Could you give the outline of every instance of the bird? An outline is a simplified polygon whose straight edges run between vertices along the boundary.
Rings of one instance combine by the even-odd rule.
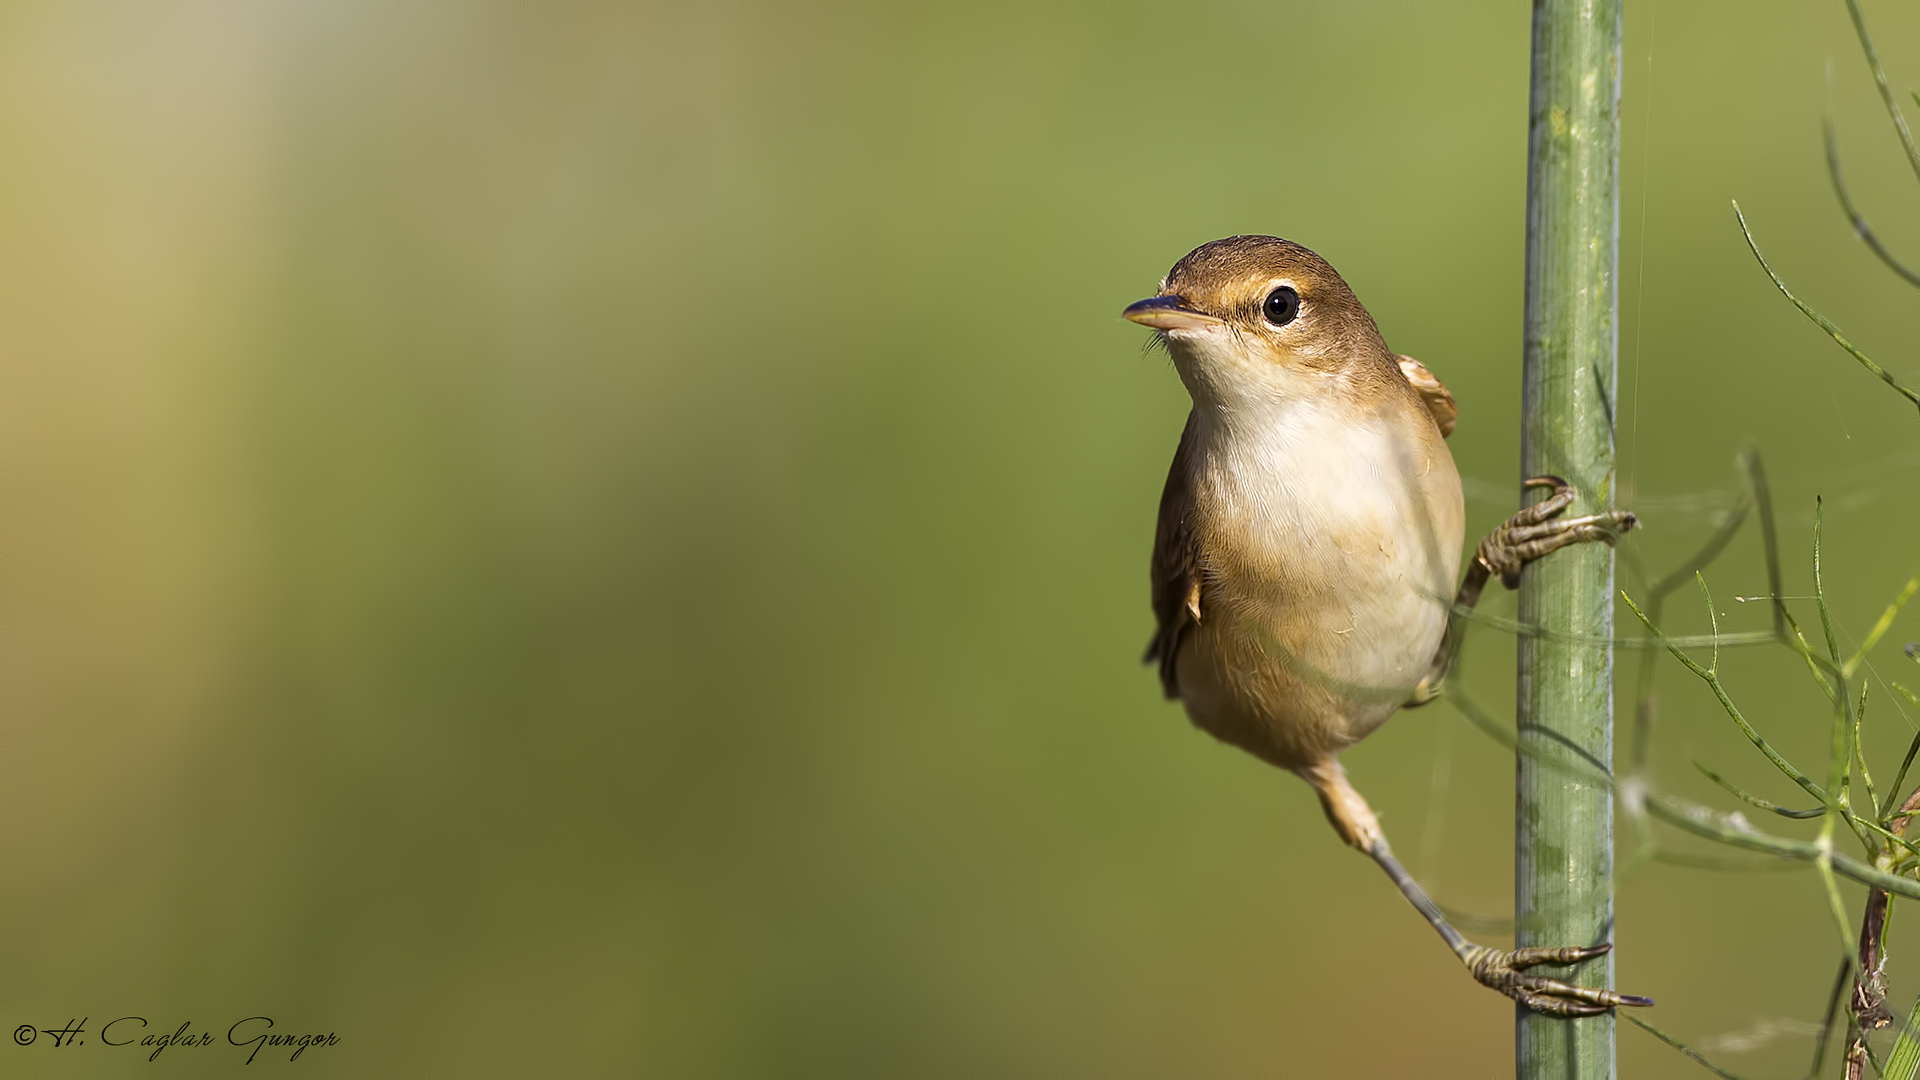
[[[1464,632],[1464,618],[1492,577],[1517,588],[1525,565],[1573,542],[1614,542],[1638,522],[1628,511],[1562,516],[1577,492],[1558,476],[1534,477],[1523,485],[1549,494],[1511,517],[1479,544],[1457,592],[1453,586],[1465,541],[1462,485],[1446,441],[1458,417],[1453,395],[1422,363],[1390,350],[1370,313],[1331,265],[1306,247],[1277,236],[1241,235],[1205,243],[1176,262],[1155,295],[1125,307],[1123,318],[1155,330],[1192,402],[1160,500],[1150,576],[1156,629],[1146,654],[1168,698],[1180,701],[1195,727],[1311,784],[1339,837],[1372,857],[1478,981],[1541,1013],[1571,1018],[1653,1003],[1649,998],[1571,984],[1529,970],[1542,965],[1573,965],[1606,954],[1612,943],[1498,950],[1473,943],[1455,928],[1395,858],[1377,819],[1336,758],[1400,710],[1436,700]]]

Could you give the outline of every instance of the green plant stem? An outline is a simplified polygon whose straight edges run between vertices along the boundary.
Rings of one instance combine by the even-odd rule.
[[[1920,148],[1916,148],[1915,141],[1891,91],[1883,68],[1880,62],[1857,0],[1846,0],[1847,7],[1880,94],[1916,178],[1920,180]]]
[[[1621,0],[1535,0],[1533,18],[1523,382],[1522,475],[1558,474],[1579,490],[1570,516],[1606,510],[1613,494],[1615,389],[1617,380],[1618,150],[1622,17]],[[1612,940],[1612,785],[1584,779],[1564,766],[1577,762],[1612,768],[1612,651],[1606,645],[1572,641],[1558,635],[1612,636],[1613,550],[1594,542],[1568,547],[1528,567],[1519,593],[1520,622],[1546,632],[1520,638],[1516,826],[1516,942],[1521,945],[1584,945]],[[1520,1008],[1517,1027],[1516,1074],[1523,1079],[1611,1078],[1614,1074],[1614,1017],[1610,1014],[1567,1021]],[[1613,957],[1582,964],[1562,977],[1596,987],[1613,985]]]
[[[1796,296],[1773,269],[1762,254],[1755,241],[1737,202],[1732,205],[1741,229],[1752,253],[1780,292],[1805,315],[1870,372],[1914,404],[1920,407],[1920,393],[1902,384],[1876,362],[1849,341],[1834,324]]]
[[[1874,648],[1889,629],[1902,608],[1920,589],[1920,574],[1909,580],[1859,645],[1855,652],[1841,668],[1842,678],[1849,678],[1856,672],[1868,653]]]
[[[1669,644],[1670,653],[1693,673],[1708,685],[1723,708],[1739,729],[1757,749],[1785,775],[1813,797],[1827,805],[1830,801],[1827,792],[1800,771],[1772,747],[1747,720],[1719,680],[1717,672],[1701,666],[1678,647]],[[1628,606],[1647,628],[1657,636],[1659,632],[1630,597],[1623,597]]]
[[[1695,1049],[1635,1015],[1627,1014],[1627,1018],[1639,1027],[1674,1049],[1724,1080],[1745,1080],[1740,1075],[1728,1071],[1713,1063]]]
[[[1909,268],[1885,246],[1852,200],[1845,183],[1840,162],[1834,125],[1830,116],[1824,125],[1827,162],[1831,180],[1840,203],[1856,233],[1876,256],[1900,277],[1912,284],[1920,285],[1920,274]]]
[[[1527,625],[1518,620],[1457,605],[1454,610],[1462,619],[1522,638],[1530,638],[1558,644],[1600,647],[1616,650],[1655,651],[1679,647],[1713,646],[1723,648],[1771,645],[1781,643],[1781,637],[1775,631],[1751,631],[1721,634],[1684,635],[1662,638],[1605,636],[1588,633],[1555,631]]]
[[[1671,796],[1650,794],[1646,804],[1652,817],[1698,836],[1732,846],[1803,862],[1816,863],[1828,857],[1833,873],[1911,899],[1920,899],[1920,881],[1894,875],[1837,853],[1815,841],[1800,841],[1761,832],[1745,822]]]

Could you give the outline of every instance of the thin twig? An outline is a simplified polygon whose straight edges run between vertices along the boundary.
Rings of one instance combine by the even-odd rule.
[[[1904,759],[1891,788],[1888,793],[1889,802],[1897,796],[1917,753],[1920,753],[1920,733],[1916,733],[1910,744]],[[1886,818],[1889,807],[1883,805],[1880,809],[1880,817]],[[1895,684],[1896,689],[1904,690],[1905,688]],[[1920,796],[1920,791],[1915,793]]]
[[[1846,0],[1847,7],[1876,83],[1877,88],[1898,135],[1899,139],[1917,179],[1920,179],[1920,148],[1916,148],[1913,137],[1893,96],[1857,0]]]
[[[1830,913],[1843,944],[1849,952],[1857,954],[1860,949],[1859,941],[1846,914],[1844,900],[1840,894],[1834,863],[1836,857],[1832,854],[1831,831],[1823,833],[1817,846],[1821,853],[1814,861],[1821,878],[1828,901]],[[1833,819],[1829,817],[1828,822],[1829,830]]]
[[[1706,1057],[1683,1042],[1671,1036],[1629,1012],[1620,1012],[1618,1014],[1724,1080],[1745,1080],[1745,1079],[1712,1063]]]
[[[1852,957],[1843,953],[1838,972],[1831,991],[1818,1038],[1816,1042],[1812,1063],[1807,1075],[1808,1080],[1812,1080],[1819,1075],[1831,1034],[1833,1023],[1847,978],[1852,969]]]
[[[1654,794],[1648,796],[1646,804],[1651,814],[1661,820],[1696,835],[1732,846],[1804,862],[1817,862],[1829,858],[1833,871],[1852,880],[1912,899],[1920,899],[1920,881],[1898,876],[1833,852],[1830,844],[1825,847],[1816,842],[1794,840],[1762,832],[1740,818],[1737,825],[1725,816],[1704,807],[1671,796]]]
[[[1726,872],[1753,873],[1795,871],[1804,869],[1794,861],[1770,857],[1757,857],[1750,859],[1719,858],[1698,853],[1677,851],[1656,846],[1647,857],[1651,861],[1697,869]]]
[[[1715,635],[1687,635],[1668,638],[1616,637],[1557,631],[1527,624],[1515,619],[1456,605],[1451,613],[1466,621],[1482,624],[1516,636],[1558,643],[1594,646],[1626,650],[1656,650],[1669,648],[1676,644],[1685,647],[1716,645],[1723,647],[1759,646],[1773,644],[1780,640],[1776,633],[1769,631],[1753,631]]]
[[[1742,231],[1753,254],[1781,293],[1807,317],[1822,329],[1837,343],[1873,374],[1916,405],[1920,407],[1920,393],[1905,386],[1849,341],[1836,326],[1794,295],[1768,263],[1755,242],[1736,201],[1733,205]]]
[[[1698,761],[1694,761],[1696,769],[1727,791],[1748,804],[1791,819],[1806,820],[1817,818],[1828,812],[1824,805],[1802,810],[1796,810],[1781,806],[1753,795],[1736,786]]]
[[[1734,537],[1754,504],[1751,494],[1743,494],[1706,543],[1676,569],[1648,586],[1647,593],[1649,599],[1660,598],[1674,591],[1701,572],[1721,553]]]
[[[1787,617],[1778,550],[1777,534],[1771,503],[1770,490],[1761,458],[1757,450],[1749,447],[1741,456],[1759,513],[1765,559],[1774,613],[1775,634],[1783,640],[1787,632]]]
[[[1744,494],[1704,545],[1676,569],[1647,585],[1647,608],[1654,620],[1658,621],[1666,595],[1682,585],[1687,577],[1700,573],[1720,555],[1736,534],[1754,503],[1755,496],[1750,492]],[[1637,680],[1635,727],[1630,774],[1643,781],[1648,771],[1654,710],[1653,683],[1655,652],[1647,649],[1642,654]],[[1644,815],[1629,807],[1642,841],[1646,841]]]
[[[1861,735],[1868,699],[1868,684],[1863,683],[1858,707],[1855,713],[1851,742],[1852,763],[1858,769],[1868,800],[1868,808],[1877,816],[1879,801],[1861,742]]]
[[[1889,629],[1902,608],[1920,589],[1920,574],[1907,581],[1902,590],[1890,604],[1850,658],[1841,668],[1842,677],[1849,677],[1856,671],[1868,653],[1874,648]]]
[[[1670,643],[1650,621],[1633,599],[1622,594],[1627,605],[1656,638],[1668,643],[1669,652],[1694,674],[1706,682],[1741,732],[1778,768],[1804,790],[1826,805],[1832,803],[1829,794],[1785,759],[1754,729],[1722,686],[1717,674],[1701,666],[1678,647]]]
[[[1876,256],[1895,273],[1912,284],[1920,287],[1920,274],[1906,267],[1881,241],[1852,201],[1843,179],[1833,121],[1830,115],[1824,122],[1824,139],[1829,172],[1837,197],[1855,232]]]

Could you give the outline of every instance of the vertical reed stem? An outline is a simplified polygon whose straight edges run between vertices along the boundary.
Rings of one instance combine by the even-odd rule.
[[[1522,454],[1523,477],[1557,473],[1580,491],[1569,515],[1593,514],[1612,503],[1614,482],[1614,411],[1617,362],[1618,164],[1622,0],[1534,0],[1529,138]],[[1609,648],[1569,638],[1604,639],[1612,635],[1614,553],[1606,544],[1583,543],[1562,550],[1528,567],[1520,592],[1520,619],[1556,634],[1522,637],[1519,644],[1516,906],[1518,944],[1585,945],[1612,940],[1612,799],[1608,788],[1583,778],[1582,763],[1612,772],[1612,658]],[[1614,1077],[1614,1018],[1556,1019],[1519,1008],[1516,1038],[1517,1074],[1522,1080]],[[1613,986],[1611,956],[1558,975],[1588,985]]]

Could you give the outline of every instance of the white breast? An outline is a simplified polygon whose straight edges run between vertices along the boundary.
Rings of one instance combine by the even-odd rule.
[[[1352,691],[1333,696],[1354,703],[1344,720],[1354,740],[1385,720],[1422,676],[1440,641],[1462,546],[1463,516],[1457,472],[1437,431],[1424,415],[1396,415],[1400,401],[1386,402],[1386,414],[1365,412],[1332,395],[1277,401],[1262,415],[1217,415],[1205,424],[1195,504],[1207,542],[1203,620],[1211,639],[1250,631],[1265,642],[1231,662],[1245,664],[1252,655],[1285,669],[1252,679],[1256,684],[1315,682]],[[1281,693],[1305,706],[1324,710],[1328,694]]]

